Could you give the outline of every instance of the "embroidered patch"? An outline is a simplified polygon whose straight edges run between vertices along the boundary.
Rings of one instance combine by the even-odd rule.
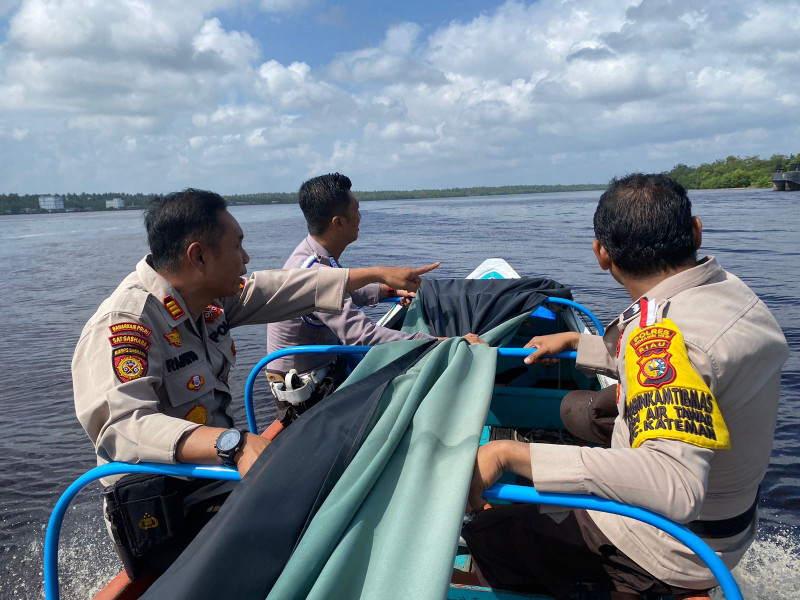
[[[209,305],[204,311],[203,315],[206,323],[213,323],[217,318],[223,314],[223,310],[221,308],[214,305]]]
[[[247,280],[243,277],[240,280],[240,289],[244,289]]]
[[[230,329],[227,321],[223,320],[223,322],[218,325],[214,331],[209,332],[209,338],[216,343],[219,343],[221,337],[226,335]]]
[[[146,375],[148,367],[147,354],[141,348],[124,346],[112,350],[112,362],[114,370],[116,376],[123,384],[142,377]]]
[[[168,295],[163,298],[163,303],[171,315],[174,320],[178,320],[185,315],[185,311],[175,299],[170,295]]]
[[[110,330],[112,334],[117,334],[125,332],[131,332],[148,337],[152,334],[152,330],[140,323],[128,322],[124,322],[111,325]]]
[[[232,339],[231,346],[231,351],[234,357],[236,356],[236,349],[234,341]]]
[[[646,327],[637,327],[631,335],[625,353],[626,405],[631,447],[636,448],[646,440],[658,438],[674,439],[709,449],[730,449],[729,434],[717,401],[701,377],[691,365],[683,336],[675,324],[669,318],[662,321]]]
[[[134,346],[146,351],[151,346],[151,342],[146,339],[134,334],[122,333],[124,334],[112,335],[109,339],[111,346],[118,346],[123,345]]]
[[[139,529],[143,530],[147,530],[156,528],[160,525],[158,519],[152,516],[146,512],[143,517],[138,523]]]
[[[187,384],[188,389],[196,391],[201,389],[204,383],[204,378],[198,374],[194,374],[190,379]]]
[[[175,327],[168,333],[162,335],[167,340],[170,345],[178,347],[182,347],[182,341],[179,333]]]
[[[185,415],[185,420],[202,425],[206,424],[207,416],[207,412],[206,408],[200,405],[196,405]]]
[[[176,357],[165,360],[165,365],[168,373],[181,369],[199,360],[197,354],[193,351],[187,351]]]

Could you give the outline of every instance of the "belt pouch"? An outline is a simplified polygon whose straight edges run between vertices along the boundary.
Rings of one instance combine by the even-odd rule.
[[[183,499],[179,489],[179,480],[168,476],[151,474],[133,474],[125,476],[104,491],[106,502],[106,509],[115,543],[119,546],[121,558],[130,578],[135,579],[140,575],[143,567],[153,555],[172,548],[180,539],[184,524]]]

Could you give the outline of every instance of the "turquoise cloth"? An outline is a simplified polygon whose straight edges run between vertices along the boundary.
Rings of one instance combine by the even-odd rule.
[[[269,600],[302,599],[443,599],[449,584],[475,456],[492,394],[496,363],[496,349],[480,345],[470,346],[461,338],[450,338],[437,346],[411,369],[391,382],[383,395],[371,429],[360,450],[321,507],[269,595]],[[379,345],[372,349],[349,378],[347,384],[384,365],[421,340]],[[488,343],[496,343],[513,335],[526,315],[505,322],[483,336]]]

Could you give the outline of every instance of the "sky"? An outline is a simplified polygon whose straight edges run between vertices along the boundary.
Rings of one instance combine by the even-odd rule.
[[[349,175],[356,190],[442,188],[493,185],[602,183],[628,172],[664,172],[679,163],[694,165],[730,156],[800,153],[800,0],[554,0],[526,1],[426,0],[331,2],[324,0],[0,0],[0,193],[167,192],[192,186],[229,194],[295,190],[308,177],[335,171]]]

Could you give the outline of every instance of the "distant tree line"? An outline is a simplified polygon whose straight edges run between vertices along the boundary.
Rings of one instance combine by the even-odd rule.
[[[786,169],[791,165],[800,163],[800,154],[790,155],[775,154],[767,159],[761,159],[757,156],[743,158],[732,156],[709,163],[705,163],[695,167],[679,164],[666,174],[673,178],[687,189],[710,189],[750,187],[767,188],[772,186],[771,174],[780,169]]]
[[[405,191],[394,190],[384,191],[356,191],[355,193],[361,201],[462,197],[541,193],[592,190],[604,190],[606,185],[592,184],[577,184],[575,185],[524,185],[514,186],[432,189]],[[79,194],[0,194],[0,214],[11,214],[48,212],[39,208],[39,195],[57,195],[63,197],[65,210],[70,211],[83,211],[116,210],[106,208],[106,200],[121,198],[125,200],[126,208],[139,209],[144,208],[154,194],[142,194],[108,193],[92,194],[83,193]],[[228,202],[235,205],[272,204],[298,203],[297,192],[285,193],[263,193],[226,195]]]

